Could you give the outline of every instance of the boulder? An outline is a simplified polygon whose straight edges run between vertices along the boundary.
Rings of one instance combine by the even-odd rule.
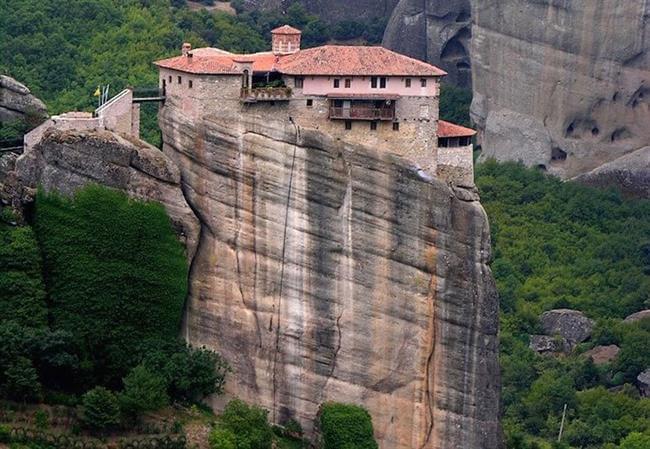
[[[619,346],[613,345],[609,345],[605,346],[597,346],[588,351],[584,353],[584,356],[591,358],[595,365],[602,365],[610,362],[616,359],[620,350]]]
[[[539,353],[566,353],[570,352],[570,345],[564,337],[559,336],[537,335],[531,335],[530,337],[529,348]]]
[[[47,111],[45,104],[40,100],[31,94],[28,88],[11,77],[0,75],[0,124],[22,119],[26,114],[33,114],[37,116],[45,116]]]
[[[555,309],[542,314],[541,319],[542,328],[545,334],[550,336],[559,335],[565,338],[572,347],[586,340],[590,337],[594,322],[588,318],[580,311],[568,309]]]
[[[650,397],[650,367],[637,376],[637,384],[640,392],[643,397]]]
[[[624,321],[626,323],[630,323],[637,322],[644,319],[650,318],[650,309],[646,309],[632,314],[625,318]]]

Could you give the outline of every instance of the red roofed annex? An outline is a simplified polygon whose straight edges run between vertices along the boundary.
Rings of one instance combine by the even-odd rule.
[[[365,145],[403,156],[434,177],[444,175],[445,179],[456,184],[473,185],[472,130],[439,120],[440,78],[447,74],[437,67],[378,46],[354,46],[328,45],[301,50],[301,30],[285,25],[272,30],[272,51],[249,54],[236,54],[214,48],[193,49],[184,43],[181,55],[155,62],[160,72],[160,86],[165,92],[166,100],[180,106],[187,114],[198,118],[211,114],[270,114],[276,117],[284,115],[300,127],[317,129],[345,142]]]

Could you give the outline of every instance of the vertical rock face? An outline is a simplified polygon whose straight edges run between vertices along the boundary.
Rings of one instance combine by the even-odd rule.
[[[191,343],[217,349],[233,366],[225,398],[215,399],[217,409],[232,395],[268,408],[275,423],[296,418],[310,435],[319,404],[327,400],[363,404],[371,413],[380,447],[384,449],[441,448],[490,449],[498,447],[499,370],[497,356],[498,303],[488,262],[490,258],[489,229],[485,213],[473,192],[452,189],[441,182],[424,180],[402,159],[363,147],[345,145],[320,133],[260,115],[206,117],[201,121],[189,121],[169,99],[160,116],[165,152],[180,168],[184,194],[202,224],[199,248],[192,265],[190,294],[184,327],[185,336]]]
[[[470,57],[469,53],[471,33],[470,0],[401,0],[394,10],[384,35],[383,45],[393,50],[428,62],[444,69],[448,74],[445,80],[461,87],[471,87]]]
[[[472,2],[473,31],[472,62],[474,85],[473,119],[482,131],[483,156],[503,160],[520,160],[531,166],[538,166],[562,177],[569,178],[592,171],[650,144],[650,3],[644,0],[596,0],[592,1],[552,0],[476,0]],[[626,171],[629,164],[641,157],[647,167],[650,155],[647,151],[613,166],[614,172],[606,170],[611,178],[622,177],[632,179],[639,174]],[[598,184],[597,176],[608,176],[603,172],[593,172],[590,178],[591,183]]]

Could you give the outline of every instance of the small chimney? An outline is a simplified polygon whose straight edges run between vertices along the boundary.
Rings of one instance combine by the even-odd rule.
[[[284,25],[271,31],[272,35],[272,50],[274,55],[283,55],[292,54],[300,51],[301,39],[301,31],[288,25]]]
[[[183,56],[188,56],[188,55],[192,48],[192,46],[191,44],[186,42],[187,43],[183,43],[181,52]]]

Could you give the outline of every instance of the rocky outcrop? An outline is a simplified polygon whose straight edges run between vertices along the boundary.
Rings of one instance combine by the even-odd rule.
[[[39,117],[46,115],[46,106],[42,101],[32,95],[28,88],[14,79],[0,74],[0,124],[23,119],[27,113]]]
[[[471,65],[469,52],[471,35],[471,11],[470,0],[400,0],[393,13],[384,34],[383,45],[395,51],[423,60],[440,67],[448,73],[446,81],[461,87],[471,87]]]
[[[297,2],[303,5],[308,12],[312,13],[329,22],[337,22],[353,20],[360,20],[376,18],[388,18],[399,0],[357,0],[353,2],[346,0],[298,0]],[[269,10],[281,10],[285,11],[292,4],[296,2],[295,0],[244,0],[244,7]]]
[[[637,312],[626,317],[624,320],[625,323],[632,323],[640,321],[645,319],[649,319],[650,317],[650,310],[643,310],[638,312]]]
[[[592,183],[622,183],[626,189],[647,191],[648,150],[632,155],[636,151],[650,144],[650,26],[650,3],[644,0],[557,1],[553,0],[477,0],[472,2],[472,63],[474,95],[472,118],[479,127],[483,158],[493,157],[499,160],[522,160],[526,165],[539,167],[564,178],[590,173],[584,179]],[[640,160],[645,168],[645,175],[634,167]]]
[[[603,365],[611,362],[615,360],[620,352],[620,348],[616,345],[607,345],[605,346],[597,346],[588,351],[584,353],[584,356],[591,359],[595,365]]]
[[[129,140],[119,135],[107,131],[87,130],[71,130],[61,131],[54,128],[45,131],[40,141],[15,160],[15,154],[4,176],[0,176],[0,191],[5,200],[10,199],[14,206],[31,202],[36,188],[41,187],[47,191],[55,190],[65,195],[71,195],[79,188],[89,183],[95,183],[124,191],[132,197],[159,202],[164,205],[174,225],[188,247],[188,257],[192,257],[196,249],[199,227],[198,221],[183,197],[179,169],[160,150],[136,139]]]
[[[637,384],[642,397],[650,397],[650,368],[644,371],[638,375],[637,380]]]
[[[421,178],[414,167],[396,156],[332,139],[325,134],[254,112],[230,116],[227,110],[199,121],[190,121],[168,98],[160,117],[165,153],[179,165],[186,199],[201,221],[200,246],[192,265],[190,294],[184,327],[185,336],[193,345],[204,345],[220,352],[234,367],[226,387],[227,397],[212,400],[216,409],[233,395],[268,408],[272,421],[281,423],[292,417],[300,422],[310,436],[317,411],[323,401],[352,402],[366,406],[372,416],[377,438],[382,449],[443,448],[491,449],[498,447],[499,368],[497,358],[498,301],[490,269],[490,238],[486,215],[473,192],[459,188],[455,191],[442,182]]]
[[[557,335],[553,336],[543,335],[530,335],[529,348],[539,353],[546,354],[569,353],[571,350],[571,346],[565,338]]]
[[[542,314],[540,321],[542,329],[546,335],[551,336],[559,335],[565,339],[572,347],[586,340],[591,336],[591,332],[595,323],[579,311],[568,309],[555,309]]]

